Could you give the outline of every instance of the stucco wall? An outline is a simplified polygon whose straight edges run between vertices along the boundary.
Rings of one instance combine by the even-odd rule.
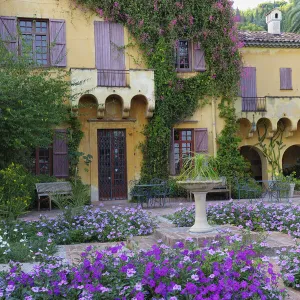
[[[7,0],[1,2],[0,12],[1,16],[12,16],[22,18],[34,18],[57,19],[64,19],[66,22],[66,35],[67,57],[67,68],[95,68],[95,53],[94,30],[94,21],[99,21],[104,20],[85,9],[75,8],[74,3],[76,1],[68,0]],[[133,38],[130,36],[125,28],[125,45],[129,44],[132,46],[126,48],[126,69],[134,69],[145,68],[142,58],[142,54],[136,46]]]
[[[244,66],[256,67],[257,83],[257,97],[272,96],[300,96],[300,66],[298,63],[300,55],[300,49],[268,48],[258,48],[246,47],[241,49],[241,53],[243,57]],[[292,78],[293,90],[280,90],[280,68],[292,68]]]

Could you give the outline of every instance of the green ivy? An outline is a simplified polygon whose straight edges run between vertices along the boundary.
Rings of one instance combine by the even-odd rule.
[[[222,102],[219,108],[221,117],[225,118],[226,124],[224,129],[218,139],[219,143],[219,155],[224,157],[229,168],[243,168],[243,160],[239,154],[236,121],[233,105],[240,77],[241,59],[238,49],[242,46],[238,41],[233,11],[229,0],[207,0],[203,1],[195,0],[184,1],[166,0],[73,0],[76,7],[86,11],[85,6],[91,9],[97,14],[107,20],[120,23],[127,27],[129,31],[136,41],[143,54],[148,68],[155,69],[155,89],[156,105],[154,116],[145,128],[144,133],[147,138],[142,147],[143,156],[142,177],[146,180],[153,177],[168,178],[169,153],[171,129],[175,124],[192,115],[200,105],[205,103],[208,95],[221,98]],[[174,66],[174,51],[179,39],[187,39],[194,42],[200,42],[205,52],[207,71],[188,79],[179,79]],[[234,151],[228,154],[228,149]]]

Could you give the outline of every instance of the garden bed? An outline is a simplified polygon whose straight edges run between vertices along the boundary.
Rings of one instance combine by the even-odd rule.
[[[277,231],[288,234],[296,238],[300,238],[300,207],[292,204],[271,204],[260,202],[254,204],[246,203],[240,203],[229,201],[229,202],[211,205],[208,206],[207,211],[209,222],[220,225],[230,224],[251,230],[252,231]],[[194,224],[195,208],[194,206],[179,208],[175,213],[166,217],[172,221],[177,227],[189,227]]]
[[[277,288],[278,276],[273,271],[272,266],[264,258],[259,256],[258,249],[242,244],[239,237],[228,237],[214,241],[201,250],[196,249],[192,240],[186,241],[186,245],[179,243],[172,249],[162,244],[154,245],[150,251],[131,252],[124,249],[122,245],[95,252],[89,247],[81,256],[81,264],[74,266],[70,266],[53,257],[46,258],[44,262],[30,274],[21,272],[18,265],[12,266],[10,272],[4,274],[0,286],[0,299],[6,299],[10,297],[17,299],[57,298],[80,299],[168,299],[172,300],[181,299],[282,299],[286,292]]]
[[[42,254],[51,255],[55,253],[56,245],[62,245],[97,242],[109,242],[124,241],[133,236],[139,236],[152,234],[156,226],[155,220],[151,218],[147,212],[141,209],[127,208],[115,208],[103,211],[99,209],[94,210],[89,205],[77,213],[67,210],[56,218],[52,219],[46,217],[42,217],[37,221],[30,221],[0,222],[0,263],[6,263],[12,260],[20,262],[38,261],[42,259]]]

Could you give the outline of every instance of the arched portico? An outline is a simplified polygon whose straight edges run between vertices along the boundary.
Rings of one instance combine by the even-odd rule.
[[[254,146],[243,146],[239,149],[241,154],[250,164],[250,169],[252,176],[255,180],[268,180],[268,170],[267,161],[262,152],[260,149]]]

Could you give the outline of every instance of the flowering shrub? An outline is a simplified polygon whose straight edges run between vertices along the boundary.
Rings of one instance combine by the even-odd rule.
[[[46,237],[41,233],[34,235],[25,233],[20,231],[17,226],[12,226],[11,225],[0,227],[0,263],[7,263],[12,260],[13,261],[23,262],[32,261],[39,261],[42,259],[42,255],[51,255],[55,253],[56,249],[56,245],[52,239]]]
[[[226,224],[230,224],[238,226],[240,225],[248,229],[255,231],[279,231],[295,237],[300,237],[300,207],[295,205],[287,204],[280,204],[276,205],[272,204],[268,204],[261,202],[255,204],[245,203],[238,203],[231,201],[230,202],[213,205],[209,205],[207,209],[208,214],[208,218],[210,221],[220,225]],[[178,209],[174,214],[169,217],[175,225],[179,227],[191,226],[194,224],[195,208],[196,207],[192,206],[191,207]]]
[[[12,163],[12,164],[5,169],[0,170],[0,217],[5,218],[16,219],[20,215],[25,212],[29,205],[31,199],[30,190],[26,180],[29,175],[23,167],[23,166]]]
[[[143,60],[148,68],[155,70],[155,81],[156,101],[154,118],[145,126],[144,135],[148,137],[142,145],[143,159],[141,174],[143,180],[148,181],[152,178],[169,178],[169,153],[171,129],[177,122],[193,115],[199,104],[206,104],[208,94],[221,98],[220,115],[225,120],[226,125],[220,136],[219,146],[224,150],[218,153],[226,162],[224,170],[228,170],[225,176],[231,178],[243,173],[243,161],[238,150],[239,141],[236,136],[237,128],[233,106],[234,96],[238,92],[240,78],[241,60],[239,49],[244,45],[238,40],[237,26],[231,0],[209,0],[205,1],[191,0],[187,1],[171,0],[160,1],[156,0],[72,0],[72,6],[88,14],[89,9],[105,20],[121,24],[126,27],[138,45],[143,55]],[[195,72],[193,77],[183,79],[178,77],[177,71],[174,63],[181,39],[187,40],[197,45],[198,43],[205,52],[206,72]],[[126,47],[136,44],[131,42]],[[194,68],[190,64],[190,72]],[[193,47],[190,42],[189,46]]]
[[[30,273],[21,272],[18,265],[13,265],[0,284],[0,297],[16,299],[59,299],[63,298],[74,299],[172,299],[281,299],[285,292],[277,287],[278,276],[273,272],[272,265],[261,259],[251,246],[243,246],[233,238],[228,236],[226,244],[216,241],[201,250],[194,249],[192,242],[187,241],[187,249],[183,243],[179,243],[172,249],[162,244],[158,245],[153,245],[151,250],[136,253],[128,251],[121,245],[109,248],[106,250],[93,252],[90,245],[82,255],[82,261],[76,266],[65,265],[60,259],[50,257]]]
[[[279,254],[279,264],[283,278],[284,282],[286,285],[294,288],[300,290],[300,245],[298,244],[297,246],[291,249],[282,248],[281,251],[277,250],[277,254]]]
[[[42,216],[38,221],[26,222],[23,221],[18,223],[18,227],[20,231],[32,236],[42,233],[45,237],[53,239],[58,244],[66,244],[92,242],[122,241],[130,237],[138,235],[147,235],[152,234],[157,223],[152,219],[148,213],[141,209],[116,207],[111,210],[102,211],[101,209],[92,210],[90,206],[86,206],[81,212],[76,215],[68,215],[67,218],[63,214],[54,219],[50,219]]]

